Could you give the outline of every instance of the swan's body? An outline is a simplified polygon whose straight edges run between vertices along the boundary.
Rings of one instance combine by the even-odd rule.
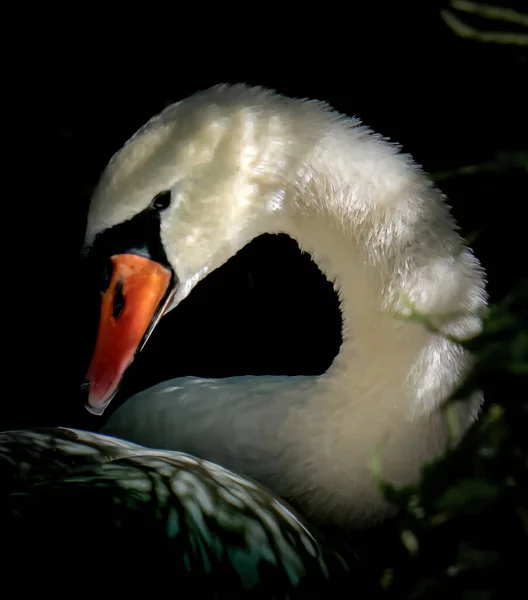
[[[188,452],[263,483],[283,498],[294,500],[310,518],[347,525],[379,519],[388,513],[368,464],[376,450],[381,449],[381,476],[399,484],[416,480],[422,463],[445,449],[446,433],[445,415],[438,409],[463,376],[470,359],[462,348],[427,329],[423,324],[405,320],[412,308],[434,319],[442,332],[468,338],[480,330],[479,310],[485,305],[483,274],[478,262],[462,242],[441,193],[433,187],[409,158],[354,120],[341,117],[320,103],[287,99],[257,88],[219,86],[171,106],[141,129],[111,161],[94,196],[89,214],[86,239],[87,251],[146,212],[158,193],[171,190],[171,204],[159,212],[159,235],[169,265],[178,281],[169,309],[184,299],[198,282],[261,233],[287,233],[309,252],[340,295],[343,319],[343,345],[329,371],[320,377],[267,377],[214,380],[178,379],[138,394],[117,410],[102,431],[145,445]],[[477,414],[480,396],[458,406],[460,432],[464,432]],[[184,351],[175,332],[174,361]]]
[[[0,522],[5,553],[3,560],[2,584],[12,581],[23,588],[28,585],[26,571],[31,572],[41,592],[50,582],[64,588],[72,577],[77,587],[86,569],[85,586],[95,582],[99,594],[117,586],[119,592],[134,592],[148,580],[152,584],[180,588],[190,585],[198,598],[317,598],[340,589],[328,587],[349,576],[344,561],[312,535],[288,509],[257,484],[241,479],[219,467],[176,452],[156,451],[97,434],[67,429],[0,432],[0,470],[2,477],[0,496]],[[90,573],[90,564],[103,574]]]

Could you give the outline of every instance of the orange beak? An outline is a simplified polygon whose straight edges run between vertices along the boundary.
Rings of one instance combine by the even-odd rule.
[[[136,354],[142,348],[169,304],[172,295],[169,291],[172,278],[171,271],[162,265],[147,258],[133,254],[118,254],[111,257],[113,268],[110,285],[102,297],[99,326],[95,348],[86,377],[90,387],[86,407],[92,414],[101,415],[117,392],[125,372],[133,361]]]

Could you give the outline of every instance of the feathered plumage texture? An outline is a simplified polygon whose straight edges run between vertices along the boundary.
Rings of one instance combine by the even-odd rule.
[[[258,484],[242,479],[218,466],[176,452],[156,451],[97,434],[67,429],[48,429],[0,433],[0,519],[5,556],[2,560],[3,583],[17,579],[28,567],[35,578],[43,577],[42,584],[55,580],[66,584],[72,577],[78,585],[83,579],[103,592],[114,587],[122,591],[134,591],[150,580],[152,585],[175,586],[181,590],[191,586],[194,594],[202,598],[256,597],[261,598],[317,598],[330,591],[332,582],[349,576],[348,568],[342,558],[313,535],[288,508]],[[102,575],[89,574],[91,567],[96,567]],[[23,576],[17,583],[24,587]]]

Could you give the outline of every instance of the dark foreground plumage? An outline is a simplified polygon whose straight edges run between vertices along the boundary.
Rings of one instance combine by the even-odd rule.
[[[324,598],[352,597],[349,582],[359,574],[316,533],[309,530],[293,513],[261,486],[241,478],[213,464],[176,452],[152,450],[98,434],[68,429],[43,429],[0,433],[0,521],[4,551],[2,579],[15,584],[20,593],[32,586],[53,593],[70,591],[73,596],[92,588],[101,592],[112,590],[143,595],[154,593],[183,598]]]

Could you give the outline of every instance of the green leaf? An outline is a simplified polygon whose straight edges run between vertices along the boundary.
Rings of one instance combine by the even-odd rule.
[[[435,501],[434,506],[435,510],[442,512],[478,512],[484,507],[494,502],[501,494],[501,488],[497,485],[486,480],[473,478],[461,481],[448,489]]]

